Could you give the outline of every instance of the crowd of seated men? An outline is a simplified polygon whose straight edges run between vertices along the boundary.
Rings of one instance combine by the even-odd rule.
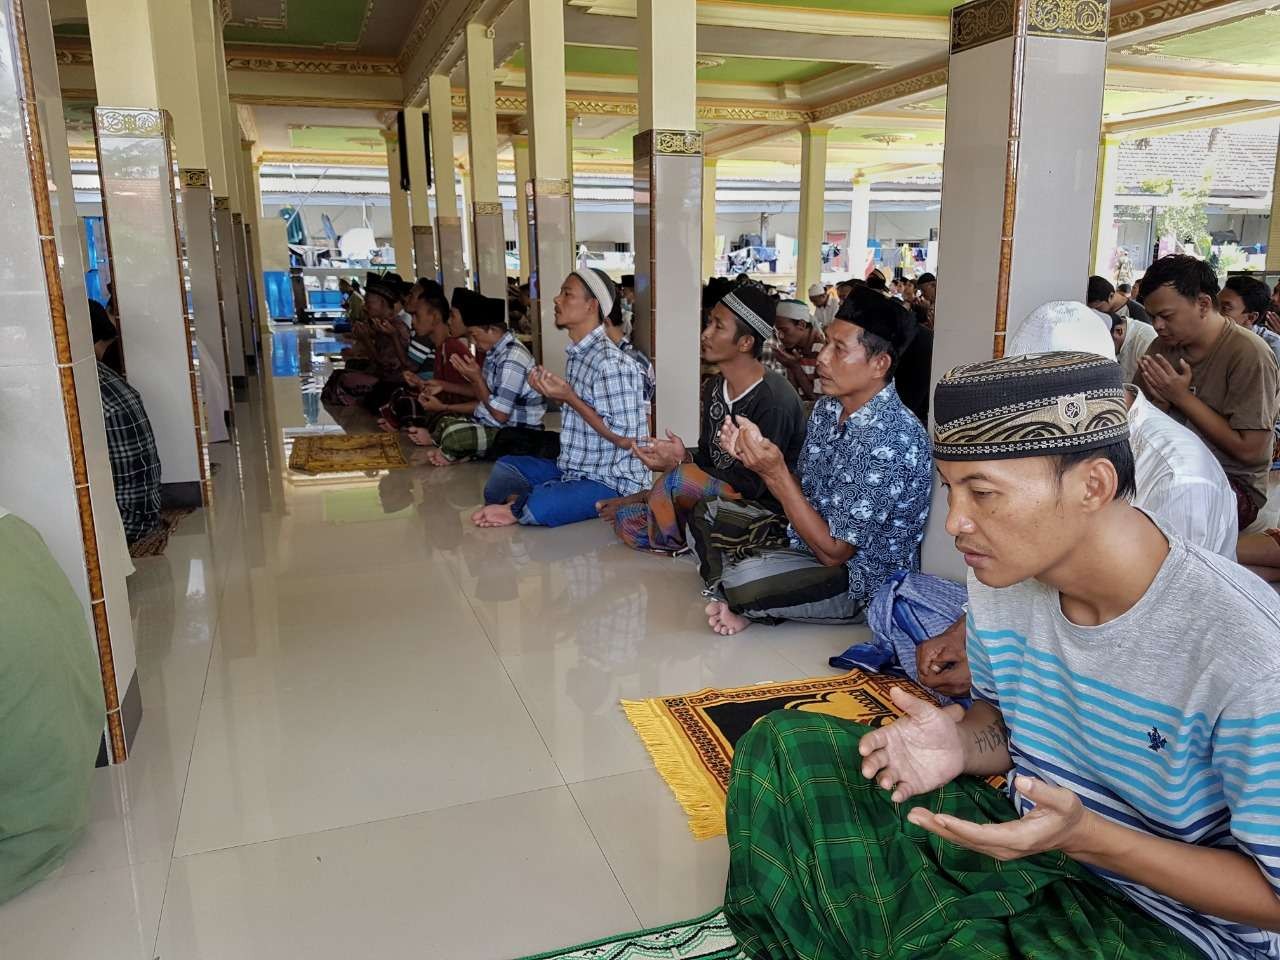
[[[508,325],[503,302],[458,289],[449,302],[433,282],[369,281],[363,306],[370,327],[333,383],[334,398],[380,411],[381,423],[433,448],[433,463],[493,460],[476,526],[560,525],[600,518],[632,549],[696,560],[710,630],[727,637],[760,622],[868,623],[869,634],[830,661],[916,679],[934,699],[894,692],[904,719],[876,731],[808,712],[770,715],[738,744],[728,806],[731,863],[725,911],[748,956],[957,956],[999,945],[995,956],[1280,957],[1280,791],[1269,785],[1280,754],[1280,597],[1280,538],[1267,504],[1280,412],[1277,304],[1262,281],[1237,276],[1222,289],[1212,268],[1191,256],[1158,259],[1131,292],[1091,277],[1083,300],[1045,303],[1012,329],[1005,358],[950,370],[929,395],[937,280],[869,276],[791,300],[747,278],[713,280],[704,291],[700,347],[704,373],[698,438],[650,434],[655,367],[629,343],[629,295],[598,269],[570,272],[554,297],[556,326],[569,336],[563,377],[539,366]],[[918,565],[936,475],[946,489],[946,527],[969,570],[966,584],[921,573]],[[546,411],[559,407],[559,433],[544,429]],[[977,778],[1007,777],[1002,791]]]

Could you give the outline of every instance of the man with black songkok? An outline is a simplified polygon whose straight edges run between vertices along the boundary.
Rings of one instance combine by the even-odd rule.
[[[1274,785],[1280,738],[1280,601],[1268,586],[1229,560],[1189,543],[1129,503],[1136,479],[1119,365],[1092,354],[1063,352],[1009,357],[958,367],[939,380],[934,397],[934,455],[949,497],[946,527],[969,568],[967,637],[973,705],[940,707],[896,689],[890,694],[901,718],[874,729],[830,716],[786,710],[763,718],[737,743],[726,805],[730,858],[725,914],[744,954],[756,957],[1159,957],[1163,960],[1257,960],[1280,957],[1280,853],[1274,840],[1280,805]],[[998,775],[1008,782],[1000,791],[978,778]]]
[[[753,621],[855,622],[886,577],[898,570],[915,568],[930,503],[931,463],[928,436],[917,418],[903,405],[892,382],[895,367],[910,337],[912,327],[904,307],[882,295],[844,303],[826,332],[827,340],[816,366],[824,397],[814,405],[797,468],[798,477],[791,472],[782,451],[747,418],[738,417],[723,424],[720,445],[759,477],[786,514],[781,523],[735,501],[708,500],[696,510],[691,526],[710,603],[706,610],[711,628],[724,636],[742,631]]]

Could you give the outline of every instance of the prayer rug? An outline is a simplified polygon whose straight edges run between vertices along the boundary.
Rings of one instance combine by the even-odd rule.
[[[735,688],[708,688],[691,694],[653,698],[639,701],[622,701],[623,709],[646,747],[657,768],[689,818],[689,827],[696,838],[704,839],[725,834],[724,811],[735,743],[755,722],[774,710],[787,709],[824,713],[871,726],[880,726],[901,715],[890,699],[890,691],[895,685],[921,698],[936,702],[932,695],[908,679],[854,670],[846,674],[785,682],[772,682]]]
[[[161,509],[161,523],[151,532],[129,545],[130,556],[136,559],[163,555],[171,535],[182,520],[195,511],[196,507],[181,507]]]
[[[659,960],[749,960],[740,950],[722,912],[718,910],[703,917],[649,930],[616,936],[571,948],[537,955],[524,960]]]
[[[409,465],[401,449],[398,436],[388,433],[365,434],[319,434],[294,437],[289,460],[289,469],[313,474],[357,472],[402,468]]]

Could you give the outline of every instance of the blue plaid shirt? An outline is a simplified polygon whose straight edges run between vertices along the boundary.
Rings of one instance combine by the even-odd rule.
[[[159,525],[161,518],[161,464],[153,433],[139,393],[112,369],[97,363],[109,461],[112,472],[115,497],[128,542],[132,543]]]
[[[892,382],[841,423],[842,404],[836,397],[823,397],[815,403],[808,425],[804,447],[797,467],[805,497],[827,522],[831,536],[857,548],[847,564],[850,597],[869,601],[888,576],[898,570],[916,570],[918,547],[922,541],[931,500],[932,460],[929,436],[917,418],[902,403]],[[808,551],[808,547],[792,527],[790,533],[793,548]]]
[[[566,379],[579,397],[596,411],[611,431],[620,436],[644,439],[648,437],[647,410],[641,369],[609,340],[602,325],[567,349]],[[558,465],[565,479],[591,479],[610,487],[626,497],[650,487],[650,472],[632,452],[617,447],[601,436],[566,404],[562,413],[561,446]]]
[[[535,364],[532,354],[509,332],[486,354],[482,370],[483,376],[491,395],[488,404],[479,404],[474,413],[474,419],[485,426],[496,428],[507,427],[541,427],[546,408],[546,399],[529,385],[527,377]],[[509,415],[505,423],[499,422],[489,408]]]

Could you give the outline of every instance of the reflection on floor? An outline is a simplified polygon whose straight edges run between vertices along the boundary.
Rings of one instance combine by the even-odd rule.
[[[508,958],[701,914],[720,903],[726,863],[724,838],[698,842],[618,707],[618,699],[826,674],[826,657],[848,646],[852,628],[761,627],[724,639],[707,631],[692,566],[627,551],[602,523],[555,529],[473,530],[466,521],[487,473],[483,465],[308,478],[284,469],[293,435],[341,429],[318,403],[334,343],[315,332],[282,328],[270,337],[272,360],[236,411],[237,439],[212,448],[219,470],[213,506],[183,521],[163,557],[139,560],[130,586],[145,714],[135,753],[124,767],[98,770],[90,835],[58,874],[0,909],[0,957],[30,960],[243,960],[293,958]]]

